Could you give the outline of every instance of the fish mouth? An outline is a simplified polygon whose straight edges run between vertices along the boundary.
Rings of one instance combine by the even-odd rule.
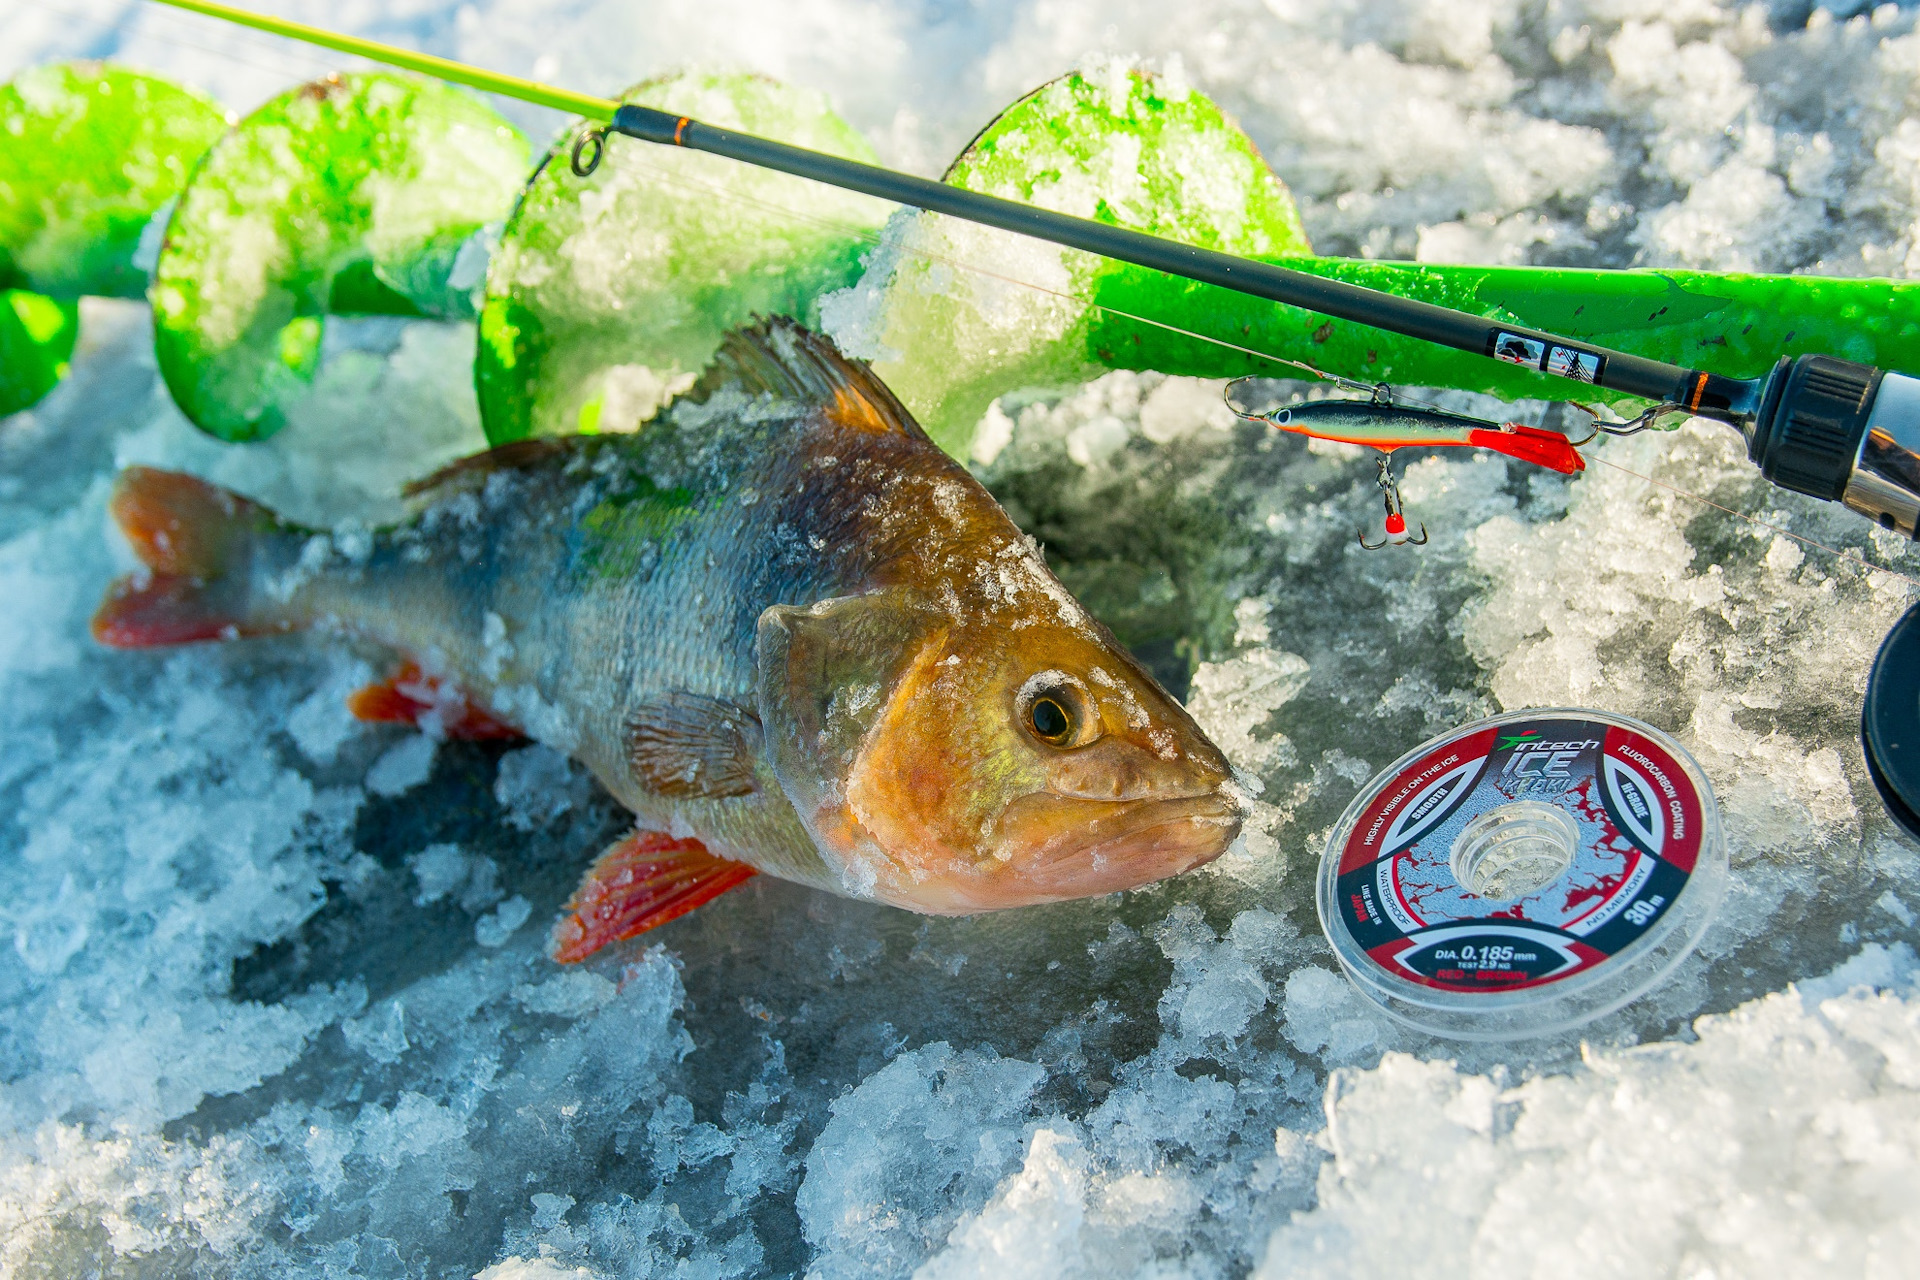
[[[1064,798],[1048,792],[1026,797],[1009,807],[995,851],[964,871],[955,871],[915,885],[910,906],[917,911],[938,914],[962,914],[1092,897],[1145,885],[1202,866],[1222,854],[1239,832],[1244,816],[1238,801],[1221,790],[1168,798],[1115,802]]]
[[[1042,901],[1094,896],[1151,883],[1201,866],[1221,855],[1237,835],[1244,820],[1239,805],[1227,796],[1211,792],[1196,796],[1140,802],[1125,807],[1131,811],[1094,824],[1088,839],[1039,849],[1025,859],[1015,858],[1003,874],[1017,877]]]

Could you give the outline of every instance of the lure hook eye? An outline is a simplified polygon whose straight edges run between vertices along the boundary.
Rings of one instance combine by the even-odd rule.
[[[598,126],[584,128],[576,135],[571,152],[570,165],[573,173],[580,178],[588,178],[599,166],[604,156],[607,128]],[[591,152],[586,150],[591,143]]]

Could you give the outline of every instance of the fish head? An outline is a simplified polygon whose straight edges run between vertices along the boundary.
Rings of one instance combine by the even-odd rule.
[[[1078,609],[997,613],[914,605],[891,591],[824,602],[808,610],[769,610],[761,623],[761,707],[778,777],[847,892],[932,914],[960,914],[1104,894],[1145,884],[1203,865],[1223,852],[1239,830],[1243,805],[1228,762],[1181,707],[1105,631]]]

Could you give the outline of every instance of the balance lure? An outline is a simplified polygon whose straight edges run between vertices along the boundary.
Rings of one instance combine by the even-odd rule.
[[[1509,423],[1500,423],[1439,411],[1375,401],[1332,399],[1287,406],[1259,416],[1278,429],[1299,435],[1364,445],[1385,451],[1403,447],[1457,446],[1483,448],[1567,474],[1584,470],[1585,461],[1565,436],[1555,432]]]
[[[1499,423],[1438,410],[1395,404],[1387,384],[1376,384],[1369,400],[1332,399],[1285,406],[1261,413],[1249,413],[1234,404],[1232,391],[1247,379],[1237,379],[1224,390],[1227,405],[1242,420],[1262,422],[1292,434],[1368,446],[1376,450],[1377,484],[1382,496],[1384,512],[1381,537],[1371,542],[1363,532],[1358,538],[1363,549],[1376,550],[1389,545],[1424,545],[1429,540],[1423,523],[1417,536],[1410,531],[1391,463],[1391,451],[1402,447],[1451,446],[1483,448],[1570,475],[1585,469],[1585,461],[1573,443],[1558,433],[1509,422]]]
[[[354,699],[359,713],[476,737],[520,730],[583,761],[643,828],[599,859],[555,933],[556,957],[570,960],[669,919],[760,872],[925,913],[957,914],[1094,895],[1148,883],[1211,861],[1238,833],[1241,804],[1226,761],[1181,708],[1086,614],[985,490],[937,448],[869,371],[791,321],[772,320],[731,336],[699,385],[637,434],[524,441],[459,462],[420,487],[418,515],[356,547],[285,523],[261,507],[184,475],[137,469],[123,475],[112,509],[147,568],[112,587],[93,624],[104,644],[135,647],[327,626],[386,642],[413,665]]]

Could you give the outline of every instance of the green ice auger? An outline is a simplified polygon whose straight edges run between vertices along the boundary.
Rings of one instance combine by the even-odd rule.
[[[590,171],[609,133],[709,153],[949,216],[988,225],[1260,298],[1301,308],[1726,422],[1742,432],[1751,458],[1768,480],[1784,488],[1845,505],[1911,538],[1920,526],[1920,379],[1823,354],[1783,357],[1765,377],[1742,379],[1676,365],[1284,267],[1205,249],[706,124],[650,108],[585,95],[204,0],[158,0],[174,6],[582,116],[601,126],[581,135],[575,166]]]

